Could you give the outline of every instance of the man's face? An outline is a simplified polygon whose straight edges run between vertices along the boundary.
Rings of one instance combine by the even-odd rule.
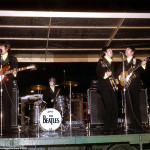
[[[133,56],[134,53],[131,48],[126,48],[125,53],[126,56],[129,57]]]
[[[113,56],[113,52],[111,48],[107,49],[107,51],[105,53],[106,56],[111,58]]]
[[[50,86],[55,86],[55,82],[51,81],[49,83]]]
[[[1,45],[0,48],[2,50],[1,54],[3,54],[3,55],[7,53],[8,52],[8,48],[7,50],[6,47],[3,45]]]

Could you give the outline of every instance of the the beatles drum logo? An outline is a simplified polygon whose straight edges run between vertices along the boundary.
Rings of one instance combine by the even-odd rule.
[[[56,109],[51,108],[44,110],[40,115],[40,124],[43,129],[48,131],[55,130],[58,128],[59,128],[60,125],[62,120],[61,115]]]

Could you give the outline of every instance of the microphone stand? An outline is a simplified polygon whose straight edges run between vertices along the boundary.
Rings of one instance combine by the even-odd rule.
[[[39,99],[39,95],[40,93],[38,88],[38,110],[37,114],[38,112],[37,121],[37,126],[38,126],[37,130],[38,134],[38,139],[39,137],[40,132],[39,134],[40,129],[39,126],[40,117],[39,119],[40,114],[39,116],[40,110]],[[36,105],[36,107],[37,107],[37,106]]]
[[[71,112],[72,114],[71,109],[71,82],[70,84],[70,136],[72,136],[72,115]]]
[[[127,115],[126,102],[126,93],[125,80],[124,81],[123,94],[124,110],[124,115],[125,113],[124,120],[124,126],[126,133],[127,131]],[[124,53],[120,52],[121,56],[122,54],[123,62],[122,66],[123,64],[123,79],[125,79],[125,68],[124,57]]]
[[[2,123],[2,107],[3,109],[2,104],[3,104],[2,101],[2,91],[3,93],[2,84],[2,54],[0,52],[1,58],[1,76],[0,74],[1,82],[1,86],[0,90],[1,94],[1,116],[0,114],[1,118],[0,122],[1,120],[1,126],[0,124],[1,128],[0,135],[3,135],[2,130],[3,130],[2,127],[3,129],[2,125],[3,121]]]

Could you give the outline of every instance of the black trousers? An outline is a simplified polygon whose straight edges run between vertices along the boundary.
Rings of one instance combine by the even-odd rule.
[[[135,89],[131,90],[130,89],[126,89],[125,95],[126,93],[126,98],[127,114],[127,118],[129,118],[130,122],[132,127],[137,128],[141,128],[142,122],[141,123],[141,118],[140,103],[140,91],[139,89]]]
[[[11,108],[13,104],[12,103],[12,86],[13,84],[9,81],[5,81],[7,82],[3,82],[2,87],[3,87],[2,98],[2,122],[3,130],[8,131],[10,129],[11,123]]]
[[[114,91],[104,90],[101,91],[101,96],[103,104],[103,115],[102,113],[104,124],[104,130],[111,131],[115,131],[117,128],[118,111],[118,104],[116,94]]]

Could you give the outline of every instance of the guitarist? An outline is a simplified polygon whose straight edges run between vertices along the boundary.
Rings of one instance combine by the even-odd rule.
[[[11,70],[15,69],[14,70],[13,73],[7,75],[8,81],[1,81],[2,86],[3,90],[2,95],[2,101],[3,107],[2,105],[3,111],[3,121],[2,119],[3,125],[3,131],[8,131],[10,129],[11,121],[11,107],[13,107],[11,102],[12,96],[12,92],[13,82],[14,76],[15,78],[17,74],[16,69],[18,66],[17,58],[10,55],[10,46],[9,42],[2,42],[4,43],[0,43],[1,55],[0,59],[0,63],[2,63],[2,67],[7,66],[5,65],[9,65]]]
[[[129,84],[126,88],[125,97],[126,95],[126,97],[127,115],[130,120],[132,128],[136,130],[134,131],[137,132],[142,129],[142,125],[140,109],[140,97],[141,81],[140,77],[141,73],[145,70],[146,66],[146,61],[141,62],[141,60],[135,58],[134,53],[135,55],[135,48],[133,47],[127,47],[125,51],[126,58],[125,63],[125,71],[130,70],[128,69],[133,68],[140,64],[142,65],[139,68],[133,72],[133,77],[131,79]],[[117,72],[119,80],[122,82],[124,82],[124,80],[123,76],[119,75],[122,71],[122,64],[121,64]]]
[[[116,93],[113,88],[110,82],[109,78],[113,75],[114,75],[114,67],[112,63],[112,59],[113,55],[112,49],[108,47],[104,47],[102,50],[102,58],[98,61],[96,70],[98,79],[98,88],[97,90],[101,97],[103,104],[103,108],[104,108],[102,116],[103,116],[104,126],[104,134],[113,134],[115,131],[116,133],[117,127],[118,109],[118,104],[117,100]],[[104,65],[105,64],[107,65]]]

